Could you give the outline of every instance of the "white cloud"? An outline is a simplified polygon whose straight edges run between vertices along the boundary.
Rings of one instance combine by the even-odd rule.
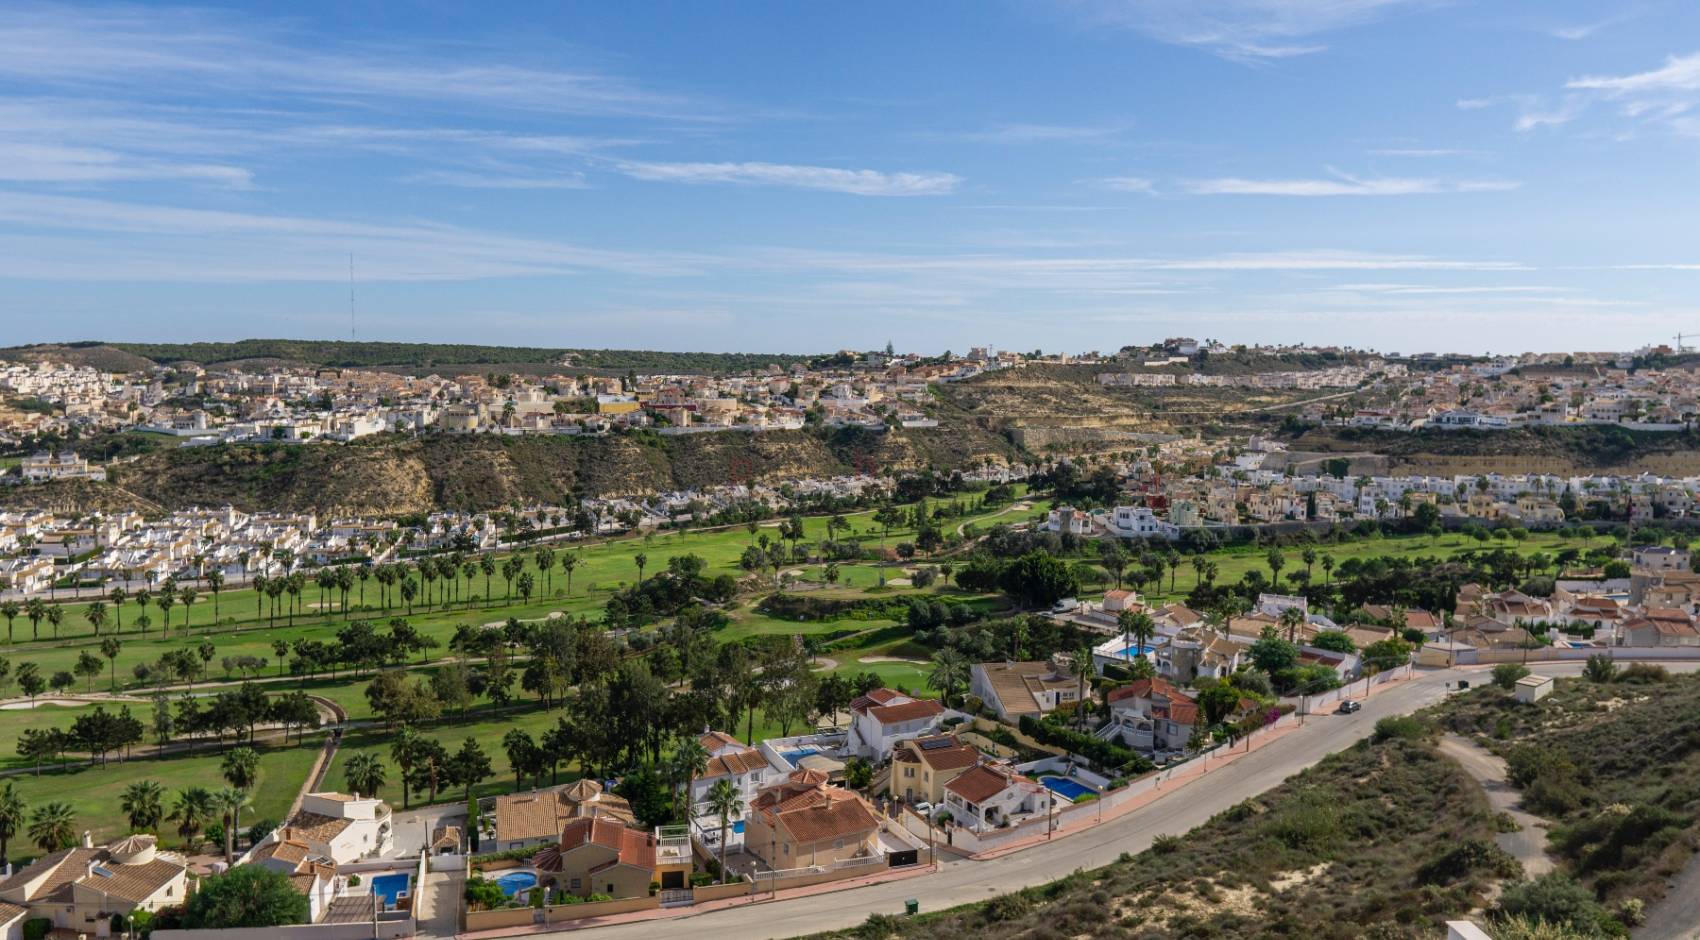
[[[129,89],[139,84],[197,95],[227,95],[238,89],[311,99],[501,110],[601,114],[661,114],[680,119],[710,119],[708,107],[652,91],[589,65],[571,68],[518,65],[511,49],[475,49],[465,44],[407,48],[397,44],[338,43],[294,34],[277,24],[255,25],[218,12],[182,8],[102,7],[24,3],[0,7],[0,75],[22,83]]]
[[[128,280],[202,282],[259,281],[336,281],[346,278],[348,253],[358,254],[362,279],[385,281],[422,281],[574,274],[594,270],[641,276],[674,276],[700,273],[710,266],[704,255],[620,252],[425,222],[389,224],[189,208],[0,190],[0,222],[8,225],[0,234],[0,277],[27,279]]]
[[[1166,43],[1202,47],[1226,58],[1242,61],[1260,61],[1312,54],[1328,47],[1311,38],[1364,24],[1386,15],[1435,6],[1434,0],[1178,0],[1077,0],[1076,6],[1086,9],[1095,19],[1129,27]]]
[[[0,180],[27,183],[65,183],[78,184],[150,180],[188,181],[235,189],[251,188],[253,175],[246,169],[224,165],[151,159],[100,148],[63,146],[58,144],[0,141]]]
[[[590,186],[583,173],[572,172],[546,177],[518,175],[501,175],[485,173],[443,170],[420,172],[403,177],[401,181],[407,183],[478,189],[505,189],[524,190],[547,189],[584,189]]]
[[[1138,193],[1155,193],[1155,185],[1153,181],[1147,178],[1131,176],[1111,176],[1097,179],[1093,182],[1097,185],[1109,190]]]
[[[929,135],[937,137],[974,142],[1014,144],[1038,143],[1100,139],[1116,135],[1126,129],[1126,125],[1066,125],[1031,123],[1004,123],[982,130],[949,135]]]
[[[894,172],[758,162],[651,162],[629,161],[617,163],[615,168],[632,178],[654,181],[689,183],[727,183],[779,186],[875,196],[915,196],[947,194],[955,190],[962,178],[950,173],[920,172]]]
[[[1330,170],[1336,174],[1330,178],[1286,179],[1252,179],[1233,177],[1193,181],[1186,185],[1187,192],[1206,195],[1249,195],[1311,197],[1355,196],[1392,196],[1503,191],[1517,188],[1518,182],[1503,180],[1446,180],[1434,178],[1415,178],[1393,177],[1360,178]]]
[[[1620,76],[1589,76],[1571,80],[1564,86],[1570,89],[1600,91],[1613,96],[1654,92],[1691,91],[1700,90],[1700,52],[1686,56],[1669,56],[1662,68]]]

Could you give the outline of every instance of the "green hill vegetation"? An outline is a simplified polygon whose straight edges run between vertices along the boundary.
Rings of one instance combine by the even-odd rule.
[[[457,364],[562,363],[563,369],[570,368],[659,372],[737,372],[807,361],[808,355],[749,353],[713,353],[494,346],[480,345],[264,339],[251,339],[224,343],[113,343],[111,347],[160,364],[186,360],[204,363],[265,359],[335,367],[446,367]]]
[[[1549,848],[1565,873],[1586,887],[1595,901],[1609,909],[1635,911],[1662,898],[1668,882],[1688,865],[1700,842],[1700,675],[1668,675],[1661,667],[1640,665],[1621,667],[1602,661],[1590,664],[1583,679],[1558,680],[1553,693],[1534,706],[1521,705],[1499,688],[1487,687],[1453,698],[1434,712],[1445,728],[1474,738],[1507,759],[1509,781],[1520,789],[1527,810],[1553,821]]]

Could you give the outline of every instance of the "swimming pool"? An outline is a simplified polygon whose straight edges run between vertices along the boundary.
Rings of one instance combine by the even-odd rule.
[[[742,834],[745,830],[745,820],[737,820],[732,823],[730,828],[733,833]]]
[[[1040,783],[1071,803],[1078,801],[1081,797],[1094,794],[1092,789],[1072,779],[1054,776],[1045,776],[1040,778]]]
[[[819,754],[819,750],[815,748],[802,748],[796,750],[780,752],[780,756],[788,763],[795,767],[801,759]]]
[[[406,872],[374,876],[371,881],[372,893],[380,898],[384,910],[394,910],[398,900],[408,895],[411,877]]]
[[[539,878],[535,872],[526,870],[517,870],[503,873],[495,879],[496,883],[500,888],[505,896],[512,897],[519,892],[536,886]]]
[[[1124,647],[1113,655],[1117,658],[1126,659],[1130,660],[1138,656],[1149,656],[1154,653],[1154,647],[1131,644]]]

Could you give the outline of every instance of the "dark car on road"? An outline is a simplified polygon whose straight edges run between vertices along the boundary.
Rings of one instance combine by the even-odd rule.
[[[1362,706],[1361,702],[1354,700],[1346,700],[1341,702],[1337,709],[1337,714],[1342,714],[1346,715],[1353,714],[1361,710]]]

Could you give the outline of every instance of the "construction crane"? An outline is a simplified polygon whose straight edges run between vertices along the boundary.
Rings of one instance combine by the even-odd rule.
[[[1691,337],[1700,336],[1700,333],[1683,333],[1679,332],[1675,337],[1676,343],[1676,353],[1681,353],[1691,351],[1690,347],[1684,346],[1683,339],[1686,337]]]

